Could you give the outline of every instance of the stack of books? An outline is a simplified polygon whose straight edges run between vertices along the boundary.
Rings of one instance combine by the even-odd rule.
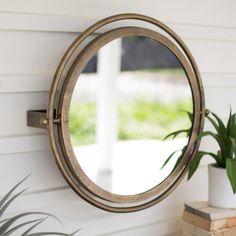
[[[185,204],[185,209],[183,215],[183,219],[182,223],[183,227],[183,236],[236,236],[236,209],[228,209],[216,208],[209,206],[207,202],[190,202]]]

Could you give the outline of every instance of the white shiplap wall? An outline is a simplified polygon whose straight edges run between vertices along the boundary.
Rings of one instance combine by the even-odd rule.
[[[182,0],[178,1],[164,0],[128,1],[88,0],[84,1],[72,0],[41,0],[0,0],[0,107],[1,111],[0,122],[0,196],[27,174],[33,173],[24,185],[31,187],[28,193],[21,197],[9,210],[9,214],[25,210],[41,210],[54,213],[64,221],[66,225],[64,229],[70,230],[81,228],[80,236],[110,235],[121,236],[139,235],[158,236],[180,232],[181,227],[179,219],[184,201],[207,199],[207,167],[203,164],[189,184],[184,181],[172,195],[158,205],[140,212],[127,214],[120,214],[108,213],[89,205],[72,192],[61,176],[54,162],[49,146],[46,132],[26,126],[26,111],[30,109],[38,109],[46,107],[48,92],[55,69],[64,51],[78,34],[95,21],[115,13],[134,12],[150,15],[164,22],[178,33],[184,40],[192,52],[197,62],[202,75],[205,88],[207,106],[225,118],[230,104],[236,111],[236,16],[235,12],[236,4],[235,0]],[[214,148],[214,144],[206,141],[202,146]],[[52,222],[48,222],[50,228]],[[57,225],[57,230],[61,227]]]

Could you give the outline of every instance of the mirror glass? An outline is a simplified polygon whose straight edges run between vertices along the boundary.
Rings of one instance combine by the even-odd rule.
[[[118,195],[132,195],[142,193],[158,185],[170,175],[181,156],[181,151],[188,142],[188,136],[186,132],[178,134],[174,139],[165,137],[176,130],[190,130],[192,125],[190,115],[193,111],[193,105],[191,89],[185,71],[177,58],[166,46],[149,38],[140,36],[129,36],[114,40],[103,47],[90,59],[79,78],[74,89],[70,106],[69,121],[70,138],[77,161],[87,176],[96,184],[103,189]],[[169,160],[165,165],[165,161],[171,156]]]

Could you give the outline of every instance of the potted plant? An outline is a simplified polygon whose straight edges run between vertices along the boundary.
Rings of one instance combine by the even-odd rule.
[[[198,151],[195,155],[190,163],[188,171],[188,180],[191,178],[197,169],[202,158],[207,155],[211,157],[215,160],[215,163],[209,165],[209,204],[215,207],[228,208],[236,208],[236,143],[236,113],[232,114],[231,110],[226,124],[214,113],[208,110],[207,109],[206,116],[215,131],[204,131],[200,134],[198,138],[201,139],[204,137],[209,136],[213,138],[216,142],[219,148],[216,153],[204,151]],[[185,133],[189,134],[189,130],[179,130],[168,135],[166,138],[172,137],[174,138],[181,133]],[[167,159],[163,166],[163,168],[173,155],[173,152]],[[191,113],[189,116],[191,120]],[[183,153],[185,146],[182,151]]]

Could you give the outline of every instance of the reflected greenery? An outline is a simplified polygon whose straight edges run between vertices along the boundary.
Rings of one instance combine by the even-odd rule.
[[[176,102],[169,104],[161,103],[154,101],[137,100],[131,103],[121,104],[119,108],[119,139],[123,140],[134,139],[163,139],[167,133],[173,131],[177,127],[189,127],[189,121],[186,115],[183,110],[191,110],[192,101],[188,100],[180,102]]]
[[[119,104],[118,111],[118,134],[119,140],[142,139],[158,139],[162,140],[169,133],[174,131],[180,127],[183,128],[189,128],[190,124],[188,117],[184,111],[192,111],[192,101],[190,100],[180,101],[166,104],[155,101],[137,100],[127,103]],[[75,103],[71,104],[69,126],[72,142],[74,145],[83,144],[90,144],[95,142],[96,118],[96,108],[95,103],[88,103]]]
[[[158,68],[154,67],[156,68],[148,68],[137,70],[137,72],[141,72],[156,73],[156,74],[158,73],[159,75],[174,76],[177,78],[179,77],[181,79],[185,79],[185,71],[181,68]]]
[[[86,103],[72,103],[70,109],[69,129],[73,145],[74,144],[87,144],[94,143],[95,141],[96,118],[96,110],[95,103],[92,103],[88,102]]]

